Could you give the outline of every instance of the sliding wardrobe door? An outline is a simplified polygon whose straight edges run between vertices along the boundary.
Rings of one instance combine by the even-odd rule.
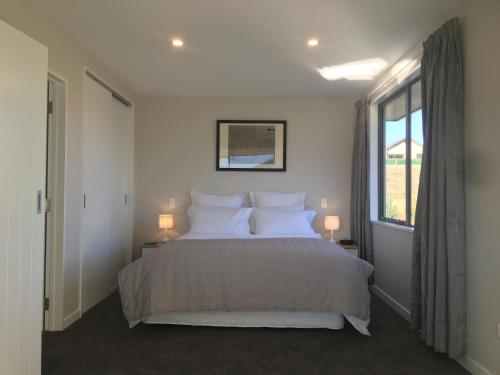
[[[121,123],[123,127],[120,131],[123,135],[122,148],[124,175],[123,178],[125,196],[125,203],[124,212],[125,218],[124,233],[122,240],[124,244],[124,252],[122,255],[122,261],[125,265],[132,261],[133,247],[133,239],[134,189],[134,119],[135,117],[133,105],[125,107],[120,103],[121,105],[119,110],[123,119]]]
[[[133,122],[133,110],[131,105],[126,105],[115,98],[109,90],[88,75],[85,80],[84,170],[84,189],[83,240],[82,307],[83,313],[107,296],[117,288],[117,276],[119,269],[130,262],[132,250],[132,224]]]
[[[131,261],[132,249],[132,203],[133,139],[133,111],[131,106],[127,106],[115,99],[112,100],[112,145],[111,149],[112,165],[112,185],[113,195],[111,198],[111,219],[112,262],[111,266],[114,286],[118,283],[115,276],[122,267]]]
[[[16,375],[41,374],[41,342],[43,299],[44,233],[45,219],[42,200],[45,188],[46,126],[48,58],[47,48],[0,20],[0,206],[0,374]]]
[[[112,97],[109,92],[93,80],[87,77],[85,81],[84,136],[84,200],[82,237],[83,251],[82,277],[82,310],[86,311],[108,295],[112,287],[110,279],[111,268],[110,261],[112,254],[110,246],[112,240],[111,225],[111,200],[113,191],[112,180],[112,162],[110,148],[111,143]]]

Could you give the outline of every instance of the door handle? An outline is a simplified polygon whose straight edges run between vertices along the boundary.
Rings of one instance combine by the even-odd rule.
[[[36,211],[37,214],[41,214],[42,212],[42,190],[38,190],[37,193]]]

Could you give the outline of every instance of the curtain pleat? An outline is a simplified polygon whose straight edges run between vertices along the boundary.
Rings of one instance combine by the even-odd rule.
[[[351,224],[350,222],[351,237],[358,245],[360,249],[360,257],[373,265],[373,255],[372,236],[370,216],[369,166],[369,145],[368,134],[369,104],[367,100],[361,100],[356,103],[356,119],[352,163],[351,200]]]
[[[466,265],[464,197],[464,111],[463,56],[459,27],[459,20],[455,18],[449,21],[425,41],[421,67],[424,146],[415,221],[413,244],[411,297],[411,328],[420,329],[422,339],[436,351],[448,353],[449,357],[456,358],[466,353]]]

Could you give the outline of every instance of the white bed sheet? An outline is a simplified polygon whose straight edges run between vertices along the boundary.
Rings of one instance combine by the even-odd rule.
[[[173,312],[144,318],[142,322],[149,324],[172,324],[185,325],[208,326],[237,327],[261,327],[284,328],[317,328],[340,329],[344,328],[344,319],[342,315],[337,313],[277,312],[226,312],[222,311],[220,312]]]
[[[147,324],[162,324],[204,326],[231,327],[257,328],[261,327],[274,328],[298,328],[309,329],[311,328],[336,330],[344,327],[344,315],[335,312],[325,313],[301,312],[267,311],[265,312],[175,312],[148,316],[141,320],[128,322],[131,329],[140,322]],[[370,335],[368,328],[370,320],[365,321],[349,316],[345,317],[358,332],[368,336]]]

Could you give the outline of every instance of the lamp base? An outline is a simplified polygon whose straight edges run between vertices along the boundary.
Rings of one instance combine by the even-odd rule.
[[[168,234],[168,229],[163,230],[165,231],[165,232],[164,236],[160,242],[162,243],[166,243],[170,241]]]

